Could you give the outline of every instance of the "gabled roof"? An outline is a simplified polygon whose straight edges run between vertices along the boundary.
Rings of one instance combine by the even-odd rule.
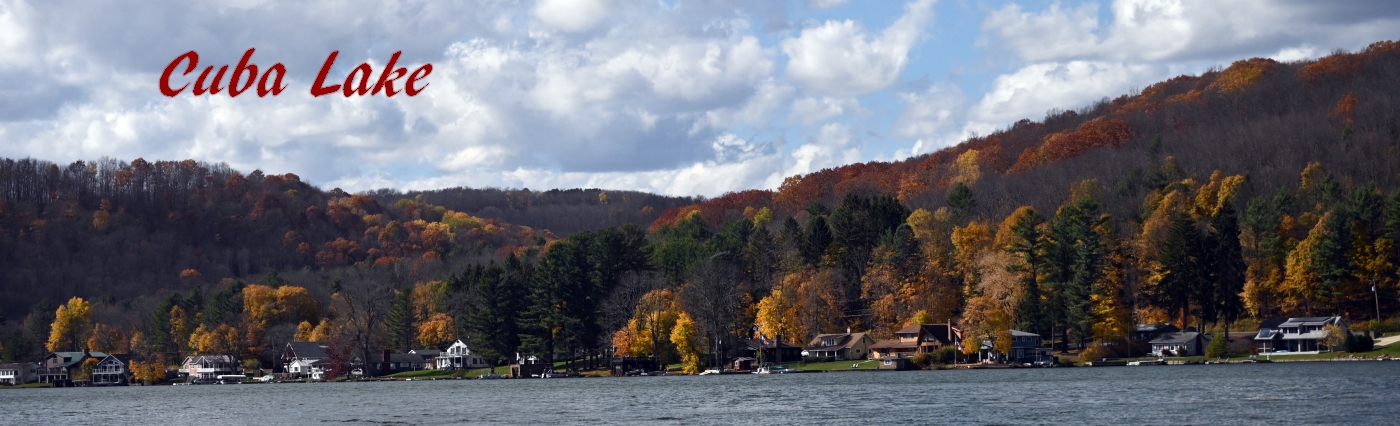
[[[327,358],[328,356],[323,346],[315,342],[289,342],[288,347],[297,358],[309,358],[313,359],[320,358]]]
[[[808,350],[836,350],[844,348],[850,348],[858,344],[865,339],[873,339],[868,337],[868,334],[863,332],[852,333],[820,334],[816,336],[808,343]],[[833,345],[823,345],[823,341],[828,338],[837,338]]]
[[[1205,338],[1209,337],[1196,332],[1170,332],[1161,334],[1159,337],[1149,342],[1151,344],[1182,344],[1190,342],[1196,339]]]
[[[233,357],[229,355],[194,355],[186,358],[182,365],[185,365],[193,363],[202,363],[206,362],[217,363],[236,363]]]
[[[85,361],[84,355],[86,354],[93,358],[101,359],[107,357],[108,354],[101,352],[53,352],[48,355],[45,358],[57,356],[63,358],[68,358],[68,361],[59,364],[59,368],[67,368],[82,362]]]
[[[1039,334],[1026,332],[1012,329],[1013,330],[1009,330],[1013,337],[1034,337],[1039,338],[1040,336]]]
[[[118,363],[122,365],[128,365],[131,358],[131,354],[113,354],[105,357],[98,363],[100,364],[112,362]]]
[[[951,331],[948,324],[917,324],[904,327],[895,333],[896,335],[907,334],[913,334],[923,336],[932,336],[940,342],[944,344],[952,343],[949,338],[951,333],[952,340],[961,339],[961,331],[956,327],[951,327]]]
[[[436,357],[444,352],[439,350],[433,349],[414,349],[409,351],[410,355],[411,354],[419,355],[425,357]]]
[[[1293,327],[1317,325],[1318,326],[1330,324],[1340,324],[1340,317],[1302,317],[1300,318],[1290,318],[1278,327]]]

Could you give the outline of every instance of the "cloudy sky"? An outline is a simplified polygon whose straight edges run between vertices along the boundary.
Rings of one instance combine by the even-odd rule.
[[[735,190],[776,187],[784,177],[858,161],[898,159],[956,144],[972,133],[985,134],[1022,118],[1041,119],[1050,108],[1074,108],[1179,74],[1193,74],[1252,55],[1297,61],[1400,37],[1400,2],[1145,0],[1036,2],[985,0],[570,0],[443,2],[404,1],[136,1],[0,0],[0,156],[65,162],[103,157],[226,162],[239,170],[297,174],[316,185],[354,191],[379,188],[428,189],[453,186],[555,188],[592,187],[712,196]],[[287,91],[276,97],[161,95],[159,74],[176,56],[195,49],[201,66],[232,64],[250,47],[260,68],[280,62],[288,69]],[[340,54],[329,80],[342,80],[356,64],[368,61],[378,70],[395,51],[402,51],[401,65],[433,64],[427,90],[415,97],[311,97],[311,84],[330,51]]]

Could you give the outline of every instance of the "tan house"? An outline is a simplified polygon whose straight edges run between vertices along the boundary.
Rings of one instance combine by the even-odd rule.
[[[869,347],[871,358],[877,359],[895,357],[904,358],[911,357],[918,353],[925,353],[934,351],[946,345],[955,345],[962,340],[961,332],[957,327],[953,327],[948,324],[919,324],[905,327],[895,333],[896,339],[880,340]]]
[[[877,342],[866,333],[848,333],[835,334],[819,334],[812,339],[804,350],[805,356],[816,357],[832,357],[836,360],[849,360],[866,359],[870,353],[870,347]]]

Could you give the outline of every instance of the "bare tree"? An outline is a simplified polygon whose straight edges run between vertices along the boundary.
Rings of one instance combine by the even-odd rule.
[[[681,298],[686,310],[697,320],[703,333],[710,338],[710,348],[715,360],[721,358],[727,343],[732,343],[737,339],[727,338],[734,335],[733,330],[743,325],[736,324],[740,316],[740,304],[744,293],[739,286],[745,273],[736,256],[722,252],[700,261],[692,273],[693,278],[681,289]]]

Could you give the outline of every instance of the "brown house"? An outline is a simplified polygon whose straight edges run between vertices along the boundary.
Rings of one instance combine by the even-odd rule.
[[[819,334],[810,341],[805,350],[807,356],[816,357],[832,357],[836,360],[849,360],[866,359],[870,353],[870,347],[877,342],[866,333],[846,333],[842,334]]]
[[[896,357],[901,358],[911,357],[916,354],[931,352],[946,345],[955,345],[962,340],[961,333],[959,329],[948,324],[919,324],[905,327],[895,333],[896,339],[881,340],[870,346],[871,357],[876,359]]]

